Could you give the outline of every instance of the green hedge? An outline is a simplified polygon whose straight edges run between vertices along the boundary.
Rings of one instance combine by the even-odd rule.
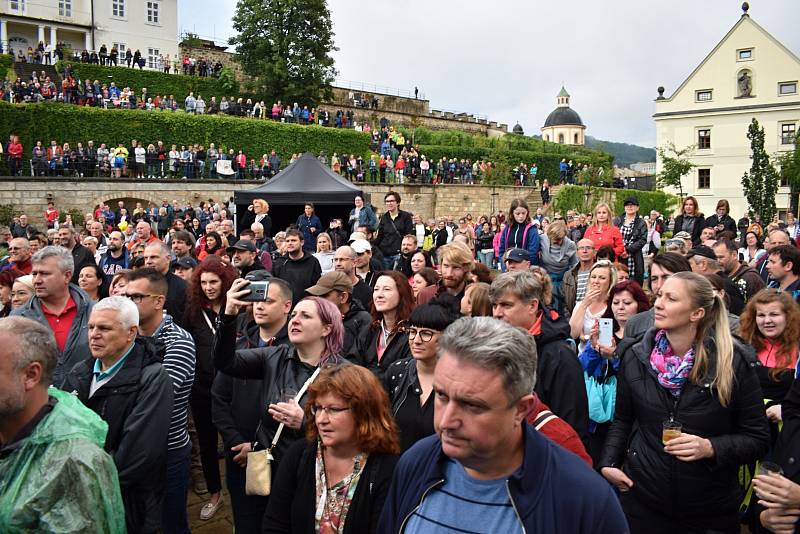
[[[333,152],[344,153],[369,154],[370,134],[348,130],[278,123],[271,121],[222,116],[192,115],[181,112],[168,112],[133,110],[110,110],[54,103],[15,105],[0,102],[0,138],[6,139],[11,134],[19,134],[25,153],[29,154],[37,139],[47,145],[52,138],[61,143],[94,140],[97,146],[102,142],[113,145],[122,141],[127,146],[132,139],[141,139],[148,143],[162,140],[166,145],[197,143],[206,146],[213,142],[219,148],[243,149],[249,158],[259,158],[274,148],[286,163],[293,153],[309,151],[315,154],[324,149],[330,157]]]
[[[605,153],[593,151],[588,154],[577,153],[566,155],[524,150],[495,149],[480,147],[437,145],[430,145],[420,144],[421,153],[432,161],[437,161],[443,157],[451,158],[477,160],[487,160],[495,163],[502,162],[513,168],[520,163],[526,163],[529,167],[533,162],[538,163],[538,179],[547,179],[553,182],[559,178],[559,165],[562,158],[572,159],[577,169],[585,164],[596,167],[600,166],[605,168],[609,173],[613,159]],[[511,181],[510,176],[506,182]]]
[[[98,80],[102,83],[109,83],[113,81],[119,88],[130,87],[139,94],[142,88],[147,87],[149,95],[173,95],[182,101],[191,91],[196,95],[200,94],[209,102],[211,96],[217,96],[219,101],[222,96],[239,96],[236,91],[232,94],[224,89],[219,80],[209,77],[187,76],[179,74],[166,74],[162,72],[117,66],[107,66],[61,61],[56,63],[56,70],[63,75],[65,64],[70,63],[75,77],[83,80]]]
[[[585,187],[573,185],[566,185],[561,187],[553,201],[554,209],[564,214],[571,209],[583,212],[592,211],[601,200],[610,204],[615,215],[624,213],[624,200],[629,197],[635,197],[639,201],[641,214],[648,214],[652,209],[664,214],[672,213],[679,202],[679,197],[660,191],[643,191],[631,189],[599,188],[593,188],[588,208],[584,204]]]
[[[12,68],[13,64],[13,57],[8,54],[0,54],[0,76],[5,77]]]

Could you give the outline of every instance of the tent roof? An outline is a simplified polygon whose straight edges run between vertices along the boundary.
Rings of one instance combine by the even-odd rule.
[[[312,202],[316,204],[351,204],[356,195],[365,195],[359,187],[336,174],[329,168],[318,161],[313,154],[306,152],[297,160],[281,171],[272,179],[268,182],[252,189],[235,192],[234,199],[237,204],[247,204],[258,198],[263,198],[271,204],[302,204],[306,202]],[[370,200],[365,196],[366,201]]]

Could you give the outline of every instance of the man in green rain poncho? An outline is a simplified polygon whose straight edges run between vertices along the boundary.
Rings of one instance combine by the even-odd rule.
[[[49,388],[58,355],[55,339],[50,329],[25,317],[0,318],[0,530],[4,533],[125,533],[125,517],[116,468],[112,459],[103,449],[108,424],[69,393]]]

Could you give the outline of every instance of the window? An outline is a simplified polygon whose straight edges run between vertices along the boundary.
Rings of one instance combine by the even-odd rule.
[[[744,61],[753,59],[753,49],[751,48],[746,48],[748,49],[743,49],[737,50],[737,60],[740,61]]]
[[[148,48],[147,66],[150,68],[159,69],[161,68],[160,55],[160,50],[155,48]]]
[[[159,24],[159,2],[153,1],[147,1],[147,22],[153,24]]]
[[[706,168],[707,169],[698,169],[698,189],[710,189],[711,170]]]
[[[779,83],[779,95],[793,95],[797,94],[797,80],[792,82],[783,82]]]
[[[559,134],[558,137],[558,143],[563,144],[564,144],[564,136],[563,134]]]
[[[9,7],[11,11],[24,12],[25,10],[26,4],[25,0],[10,0],[9,3]]]
[[[706,102],[712,100],[712,90],[708,89],[709,90],[700,90],[696,91],[696,102]]]
[[[127,50],[127,46],[126,43],[114,42],[112,44],[112,48],[115,46],[118,52],[119,60],[122,61],[124,60],[124,57]]]
[[[697,140],[698,149],[711,149],[711,129],[699,129],[698,132],[698,142]]]
[[[72,0],[59,0],[59,15],[65,17],[72,17]]]
[[[112,17],[124,18],[126,15],[125,0],[112,0]]]
[[[576,134],[574,134],[574,143],[572,144],[578,145],[579,143],[579,136],[576,132]]]
[[[785,123],[781,125],[781,144],[793,144],[795,139],[796,131],[796,123]]]

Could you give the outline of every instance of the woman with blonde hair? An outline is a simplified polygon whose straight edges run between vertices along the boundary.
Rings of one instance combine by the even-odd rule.
[[[614,421],[608,433],[599,466],[602,475],[620,491],[620,501],[627,517],[631,534],[713,531],[739,533],[739,511],[742,495],[738,482],[739,466],[762,458],[769,446],[769,431],[755,369],[748,364],[745,347],[731,336],[725,303],[705,277],[691,272],[674,273],[663,283],[654,306],[655,326],[646,333],[640,342],[630,346],[624,352],[619,373]]]
[[[575,243],[567,237],[567,229],[563,220],[557,220],[550,224],[545,233],[541,237],[540,264],[550,276],[553,288],[553,308],[561,314],[561,285],[563,281],[564,274],[578,264],[577,247]]]
[[[462,315],[476,317],[483,316],[492,317],[492,309],[491,302],[489,298],[489,293],[490,285],[483,282],[478,282],[469,285],[466,289],[463,297],[461,301],[460,310]]]
[[[330,236],[327,232],[322,232],[317,237],[316,252],[312,254],[320,263],[322,274],[333,271],[334,267],[333,261],[335,253],[332,249],[332,241]]]
[[[600,260],[593,265],[589,272],[586,291],[584,297],[571,312],[569,323],[572,337],[579,340],[579,350],[583,350],[590,333],[597,320],[604,316],[608,308],[608,298],[612,289],[617,283],[617,271],[612,262],[605,260]]]
[[[604,246],[608,246],[612,248],[616,257],[620,256],[625,252],[624,242],[619,228],[613,224],[612,215],[612,211],[609,205],[604,202],[600,202],[595,207],[593,212],[592,223],[587,228],[584,234],[584,239],[589,239],[594,243],[596,251]]]

